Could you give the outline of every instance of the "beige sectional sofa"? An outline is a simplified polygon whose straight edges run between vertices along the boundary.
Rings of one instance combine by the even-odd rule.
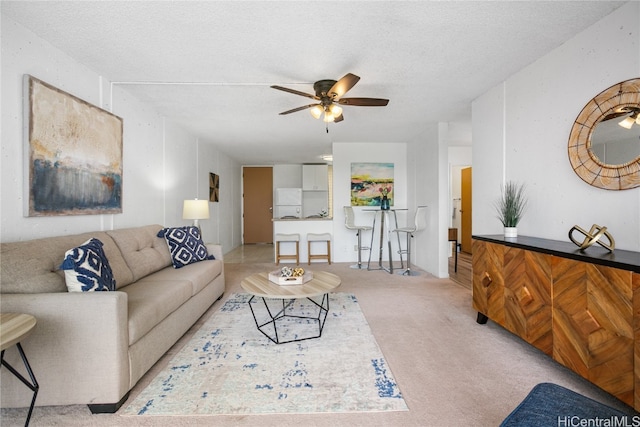
[[[37,325],[33,333],[21,343],[40,386],[36,406],[55,405],[87,404],[93,412],[114,412],[126,399],[131,388],[225,291],[225,284],[222,248],[218,245],[207,245],[207,251],[216,259],[196,262],[177,269],[173,267],[170,252],[164,239],[156,236],[162,228],[159,224],[140,227],[0,244],[0,311],[27,313],[36,317]],[[82,244],[91,238],[97,238],[104,244],[103,248],[116,280],[116,291],[96,292],[67,292],[64,272],[59,269],[66,251]],[[31,391],[5,369],[1,369],[1,407],[24,407],[30,404]],[[13,367],[23,367],[14,346],[5,352],[5,358]]]

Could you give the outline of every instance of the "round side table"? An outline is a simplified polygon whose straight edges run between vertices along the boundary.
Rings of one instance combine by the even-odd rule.
[[[0,366],[4,366],[15,376],[29,388],[33,391],[33,395],[26,421],[24,426],[28,426],[33,410],[39,388],[39,386],[20,343],[23,340],[30,334],[36,325],[36,318],[32,315],[17,313],[0,313],[0,348],[1,352],[0,359]],[[31,380],[31,383],[26,379],[4,359],[5,350],[14,345],[15,344],[20,355]]]

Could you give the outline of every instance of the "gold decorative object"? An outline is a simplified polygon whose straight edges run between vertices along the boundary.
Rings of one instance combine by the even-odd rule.
[[[615,247],[615,242],[612,236],[607,230],[607,228],[596,224],[593,224],[589,232],[586,231],[577,225],[574,225],[569,232],[569,237],[571,241],[579,247],[582,252],[589,247],[596,243],[608,250],[611,253]],[[583,243],[579,243],[573,236],[573,232],[577,230],[585,236]],[[600,239],[603,235],[609,240],[608,244],[606,244]]]

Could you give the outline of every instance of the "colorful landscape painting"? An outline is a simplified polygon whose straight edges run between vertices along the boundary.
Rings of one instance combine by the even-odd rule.
[[[28,204],[26,208],[28,216],[46,216],[122,213],[122,181],[123,123],[121,118],[58,89],[31,76],[25,75],[26,97],[29,101],[26,119],[29,125],[28,137]]]
[[[393,206],[394,190],[394,163],[351,163],[351,206],[380,206],[383,195],[383,191],[386,191],[391,206]]]

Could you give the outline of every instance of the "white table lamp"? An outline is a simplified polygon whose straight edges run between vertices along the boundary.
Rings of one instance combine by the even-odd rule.
[[[198,221],[201,219],[209,219],[209,202],[206,200],[193,199],[195,200],[184,200],[183,209],[183,219],[190,219],[194,220],[193,225],[199,227]]]

